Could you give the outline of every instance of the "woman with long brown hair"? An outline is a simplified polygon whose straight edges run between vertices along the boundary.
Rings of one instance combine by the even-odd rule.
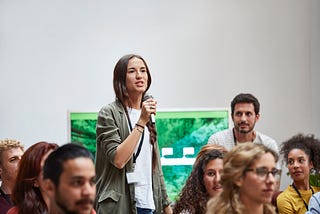
[[[6,214],[43,214],[48,212],[48,208],[47,199],[42,187],[43,183],[42,169],[45,161],[48,155],[58,147],[58,145],[54,143],[50,143],[41,141],[35,144],[28,148],[23,155],[19,163],[19,169],[15,185],[13,191],[12,195],[12,199],[14,207],[9,210]]]
[[[117,63],[114,69],[113,81],[113,85],[116,97],[115,101],[105,106],[99,111],[96,130],[97,139],[96,154],[97,191],[96,208],[97,214],[112,213],[139,213],[171,213],[170,202],[164,184],[163,175],[161,167],[159,151],[156,139],[156,134],[155,125],[150,119],[151,115],[156,113],[156,107],[157,101],[151,97],[147,97],[146,93],[151,84],[151,77],[149,69],[144,59],[140,55],[130,54],[122,57]]]

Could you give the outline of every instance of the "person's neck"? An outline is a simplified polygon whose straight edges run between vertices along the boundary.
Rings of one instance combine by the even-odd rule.
[[[298,190],[309,190],[310,188],[310,186],[309,179],[306,179],[302,181],[294,181],[293,183]]]
[[[12,191],[14,184],[9,183],[11,182],[2,181],[1,187],[0,187],[5,194],[11,194],[12,192]]]
[[[126,103],[126,106],[129,106],[134,109],[139,109],[137,110],[141,109],[141,102],[142,98],[141,94],[137,95],[129,95],[130,98],[129,99]]]
[[[246,211],[247,214],[261,214],[265,213],[263,211],[263,204],[261,203],[254,203],[253,201],[246,197],[245,198],[240,196],[240,199],[244,206],[247,208]]]
[[[247,133],[242,133],[238,131],[234,128],[233,130],[235,137],[235,138],[238,143],[249,142],[253,142],[256,136],[255,131],[253,131],[253,130]]]

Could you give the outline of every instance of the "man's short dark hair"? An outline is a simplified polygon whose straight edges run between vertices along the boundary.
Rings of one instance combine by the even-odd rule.
[[[87,158],[91,158],[89,159],[93,160],[93,156],[92,155],[86,148],[81,145],[73,143],[69,143],[64,145],[63,145],[51,153],[49,155],[45,162],[43,169],[43,178],[52,180],[55,185],[58,186],[59,184],[59,178],[63,171],[63,163],[68,160],[82,157]]]
[[[256,115],[259,114],[260,108],[260,104],[257,98],[251,94],[249,93],[241,93],[234,97],[234,98],[231,103],[231,114],[233,117],[235,105],[239,103],[252,103],[254,106],[254,110]]]

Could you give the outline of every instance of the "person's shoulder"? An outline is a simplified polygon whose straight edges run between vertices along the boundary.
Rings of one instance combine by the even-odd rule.
[[[269,136],[258,131],[256,131],[257,135],[260,137],[263,142],[273,143],[277,144],[277,143],[274,139]]]
[[[226,130],[219,131],[215,133],[210,136],[208,142],[209,144],[212,143],[216,144],[222,141],[224,142],[226,138],[228,138],[232,137],[232,129],[224,129]]]
[[[312,189],[317,193],[313,194],[313,195],[319,198],[320,198],[320,187],[316,186],[312,186]]]
[[[121,102],[115,101],[114,101],[110,103],[105,105],[100,109],[99,114],[104,114],[108,113],[107,114],[111,112],[114,112],[118,111],[123,112],[124,110],[121,104],[119,103]]]
[[[283,200],[289,199],[287,200],[292,200],[292,196],[296,194],[295,190],[293,189],[291,185],[290,185],[280,193],[277,198],[280,199],[285,199]]]
[[[272,138],[271,137],[257,131],[256,132],[257,136],[259,137],[262,144],[272,149],[278,153],[279,153],[279,147],[276,141]]]
[[[210,136],[213,137],[223,137],[230,136],[231,133],[232,135],[232,129],[224,129],[226,130],[222,130],[217,132]]]
[[[10,208],[7,212],[7,214],[18,214],[19,212],[18,213],[18,208],[17,207],[14,207]]]

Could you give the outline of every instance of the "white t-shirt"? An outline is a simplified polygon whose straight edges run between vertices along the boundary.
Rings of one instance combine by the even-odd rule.
[[[221,131],[220,131],[210,136],[210,138],[208,140],[208,144],[215,144],[223,146],[228,150],[231,150],[235,145],[233,133],[233,128],[225,130]],[[278,145],[275,140],[268,136],[261,133],[257,131],[254,132],[256,132],[256,136],[254,140],[253,139],[253,143],[260,144],[262,144],[269,148],[273,150],[277,153],[279,154],[279,150]]]
[[[149,132],[147,127],[145,127],[143,141],[140,152],[136,158],[135,170],[133,171],[139,175],[139,182],[135,183],[135,193],[136,207],[143,208],[155,210],[155,205],[153,197],[152,180],[152,146],[149,140]],[[134,128],[139,118],[141,110],[139,110],[128,108],[128,112],[130,120],[132,125],[132,129]],[[136,155],[140,143],[140,139],[135,149],[135,153]]]

